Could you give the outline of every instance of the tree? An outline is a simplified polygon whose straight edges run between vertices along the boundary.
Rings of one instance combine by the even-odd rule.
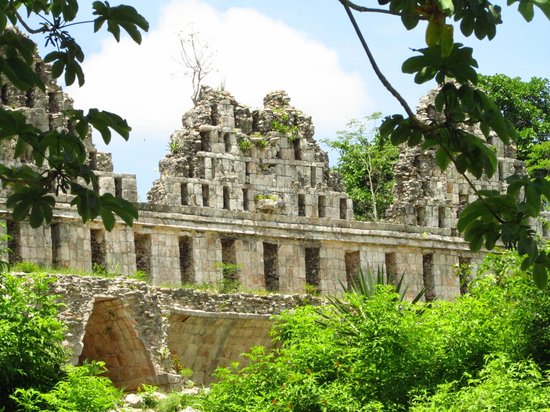
[[[479,39],[494,39],[498,25],[502,23],[501,7],[486,0],[378,0],[378,7],[368,7],[346,0],[339,0],[348,16],[376,75],[389,92],[397,99],[405,113],[386,117],[380,127],[382,137],[390,137],[393,144],[421,145],[426,149],[434,149],[438,165],[443,171],[452,163],[476,193],[477,199],[465,208],[459,218],[458,228],[474,252],[484,248],[492,250],[499,240],[507,247],[517,249],[523,260],[523,270],[532,267],[534,280],[541,288],[546,286],[550,269],[550,253],[540,248],[529,220],[540,215],[544,198],[550,201],[550,182],[539,176],[513,176],[508,179],[508,188],[505,194],[494,191],[478,191],[470,177],[492,176],[497,169],[497,159],[488,142],[495,134],[506,144],[517,140],[517,133],[512,122],[502,114],[494,101],[478,85],[477,63],[473,56],[473,49],[454,41],[454,27],[451,21],[456,22],[462,34],[467,37],[473,34]],[[414,81],[419,84],[434,80],[438,85],[433,116],[421,118],[416,115],[406,101],[380,70],[356,20],[353,11],[365,13],[383,13],[397,16],[408,30],[414,29],[421,20],[427,22],[425,36],[427,47],[413,50],[416,54],[403,62],[402,72],[414,75]],[[508,6],[518,3],[518,10],[527,22],[533,19],[535,6],[550,20],[550,0],[508,0]]]
[[[214,54],[209,49],[208,45],[200,36],[198,32],[192,32],[186,35],[178,33],[180,47],[178,59],[179,63],[184,66],[185,70],[184,74],[192,79],[192,94],[191,99],[195,105],[197,104],[203,80],[214,70],[213,61]]]
[[[92,126],[100,133],[105,143],[110,143],[112,130],[127,140],[131,129],[125,120],[116,114],[91,108],[86,114],[80,110],[64,110],[69,126],[66,130],[52,130],[44,132],[27,123],[25,114],[2,105],[0,109],[0,143],[14,142],[16,158],[25,152],[35,165],[18,165],[0,164],[0,178],[3,186],[11,190],[6,203],[13,211],[12,216],[16,221],[28,217],[32,228],[51,221],[57,194],[68,194],[74,196],[71,204],[75,206],[84,222],[100,216],[105,227],[110,230],[115,226],[115,213],[130,226],[137,217],[137,210],[130,202],[107,194],[99,195],[91,188],[97,179],[86,160],[85,142]],[[93,29],[95,33],[105,26],[119,42],[122,28],[135,42],[140,43],[142,39],[141,31],[148,31],[148,23],[133,7],[125,5],[112,6],[106,1],[95,1],[92,5],[95,18],[91,21],[77,21],[79,6],[77,0],[33,0],[23,1],[8,0],[0,2],[0,77],[23,92],[37,88],[45,91],[46,86],[34,67],[36,45],[20,32],[43,35],[52,51],[44,57],[44,62],[51,64],[53,77],[58,78],[63,75],[67,86],[77,82],[81,86],[85,83],[85,78],[81,65],[85,57],[84,51],[68,31],[70,27],[78,24],[93,23]],[[31,21],[40,21],[36,27],[32,27]]]
[[[550,141],[546,141],[537,144],[532,147],[528,155],[526,163],[528,172],[531,174],[545,177],[547,180],[550,176]]]
[[[393,201],[393,167],[399,155],[399,149],[391,144],[389,139],[381,137],[376,127],[369,128],[369,124],[381,119],[381,113],[375,113],[371,116],[367,116],[362,120],[351,120],[347,125],[347,130],[337,132],[337,138],[333,140],[323,140],[328,146],[339,151],[340,156],[335,170],[342,175],[346,191],[353,200],[355,217],[360,220],[372,220],[377,221],[383,216],[385,211]]]
[[[517,149],[517,158],[526,161],[528,172],[532,175],[550,176],[550,80],[543,78],[532,77],[528,82],[522,81],[519,77],[513,78],[501,74],[490,76],[479,76],[479,85],[495,102],[501,111],[514,125],[518,134],[516,143]]]
[[[21,278],[5,273],[0,273],[0,405],[10,407],[9,395],[13,393],[16,388],[34,388],[42,390],[50,389],[62,376],[61,367],[66,361],[66,353],[62,344],[64,335],[62,322],[57,319],[58,309],[60,305],[57,301],[57,297],[48,293],[49,285],[53,280],[38,275],[31,277]]]
[[[549,79],[533,77],[528,81],[522,81],[520,77],[511,78],[503,74],[489,76],[479,75],[479,86],[493,99],[504,116],[512,122],[517,131],[517,158],[526,161],[535,145],[550,141],[550,83]]]

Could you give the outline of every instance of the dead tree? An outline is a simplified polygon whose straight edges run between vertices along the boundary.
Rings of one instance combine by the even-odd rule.
[[[202,82],[214,69],[213,61],[214,53],[209,49],[209,45],[200,36],[198,32],[192,32],[188,34],[178,33],[180,47],[177,61],[185,67],[184,75],[191,78],[192,86],[192,93],[191,98],[194,104],[197,104],[198,99]]]

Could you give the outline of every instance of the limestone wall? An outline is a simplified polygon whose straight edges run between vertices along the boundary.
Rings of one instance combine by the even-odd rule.
[[[459,215],[465,206],[476,198],[474,190],[452,165],[442,172],[438,167],[433,150],[424,150],[419,147],[409,147],[403,146],[397,163],[394,170],[396,184],[394,189],[395,197],[395,202],[387,212],[387,217],[390,221],[407,225],[448,228],[455,234]],[[469,175],[477,190],[493,190],[504,192],[507,186],[505,179],[514,174],[521,174],[525,172],[524,164],[515,158],[515,147],[511,145],[504,145],[494,133],[486,139],[488,144],[494,148],[498,162],[497,172],[491,178],[484,176],[481,180]],[[433,101],[437,90],[433,90],[422,99],[418,108],[418,113],[421,118],[432,119],[436,117]],[[481,131],[471,128],[472,133],[481,135]]]
[[[291,106],[286,92],[276,92],[266,95],[263,110],[252,110],[241,105],[228,93],[203,87],[198,105],[183,116],[183,128],[175,132],[170,139],[170,152],[159,164],[161,176],[149,193],[148,199],[151,203],[160,204],[211,207],[219,209],[322,218],[352,219],[352,204],[343,190],[338,178],[329,171],[327,155],[319,147],[313,138],[314,128],[310,117]]]
[[[153,284],[177,287],[184,283],[216,283],[224,280],[227,264],[235,267],[234,279],[246,290],[270,289],[266,283],[269,276],[275,276],[277,285],[271,289],[284,293],[303,293],[308,282],[322,293],[342,293],[341,282],[345,285],[361,267],[364,271],[374,271],[387,265],[390,258],[393,271],[409,279],[411,294],[423,287],[422,255],[434,254],[434,262],[444,262],[434,271],[436,294],[444,299],[459,295],[458,279],[451,283],[459,258],[477,259],[460,238],[451,236],[449,229],[406,227],[398,225],[337,220],[329,220],[331,225],[321,224],[306,217],[278,216],[258,213],[205,209],[198,210],[181,206],[166,206],[155,208],[144,204],[140,211],[140,220],[131,228],[119,223],[112,232],[105,232],[98,223],[83,225],[78,222],[75,212],[68,209],[63,211],[63,219],[56,219],[52,225],[28,232],[21,230],[17,240],[23,245],[34,245],[20,248],[19,260],[34,261],[40,256],[40,263],[50,266],[65,266],[88,270],[94,265],[104,266],[108,271],[129,275],[139,269],[147,272]],[[234,247],[232,262],[224,262],[224,248]],[[266,259],[271,244],[275,258]],[[355,266],[345,262],[354,257],[357,261]],[[28,225],[24,222],[14,225],[24,229]],[[102,257],[92,251],[102,249]],[[8,221],[8,215],[4,214],[0,220]],[[7,228],[13,231],[14,224],[10,223]]]
[[[174,389],[180,385],[181,377],[178,373],[183,367],[193,370],[192,379],[198,384],[209,384],[213,379],[212,373],[219,366],[228,366],[235,361],[245,362],[241,354],[260,344],[271,349],[272,343],[268,333],[272,325],[271,315],[305,304],[322,304],[321,300],[309,296],[285,295],[215,294],[184,289],[159,289],[140,282],[123,278],[108,279],[65,275],[58,275],[52,287],[52,293],[58,294],[64,305],[60,317],[67,327],[65,344],[71,352],[71,363],[80,364],[86,360],[103,360],[107,365],[109,378],[119,387],[134,391],[142,383],[155,385],[164,390]]]
[[[292,106],[286,92],[272,92],[265,97],[263,109],[253,110],[238,103],[229,93],[205,87],[196,106],[182,117],[182,127],[170,137],[170,152],[159,164],[160,176],[149,192],[147,203],[137,204],[140,218],[131,229],[119,221],[112,232],[106,232],[99,220],[84,225],[69,204],[70,197],[60,195],[51,225],[32,230],[26,222],[14,223],[4,206],[7,193],[0,191],[0,222],[5,222],[10,236],[11,262],[30,261],[53,267],[69,267],[89,271],[95,268],[126,275],[142,271],[154,285],[213,284],[229,282],[243,290],[267,290],[284,293],[303,293],[306,289],[337,295],[358,273],[383,269],[394,277],[404,276],[411,296],[426,286],[430,296],[451,299],[461,293],[457,273],[459,263],[470,262],[474,267],[482,255],[471,253],[456,231],[457,215],[472,197],[472,191],[458,174],[450,168],[443,173],[436,167],[433,153],[414,148],[404,150],[396,169],[396,201],[389,213],[391,223],[356,222],[352,218],[352,203],[343,190],[338,176],[329,171],[328,158],[315,141],[312,119]],[[89,140],[90,163],[98,177],[97,192],[108,192],[135,202],[137,198],[135,175],[114,173],[108,156],[96,152]],[[29,121],[56,128],[60,107],[72,104],[51,81],[51,101],[39,94],[25,101]],[[513,159],[513,148],[504,147],[496,138],[493,142],[500,162],[499,172],[490,179],[475,181],[478,188],[503,190],[503,179],[512,172],[521,170],[522,165]],[[7,84],[5,102],[23,102]],[[429,116],[431,95],[419,107],[420,116]],[[539,223],[540,234],[548,236],[548,230]]]

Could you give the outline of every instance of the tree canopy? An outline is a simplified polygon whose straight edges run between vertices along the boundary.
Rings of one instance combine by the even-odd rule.
[[[6,204],[12,209],[14,220],[22,220],[28,217],[32,228],[51,221],[57,194],[68,194],[73,196],[72,205],[76,206],[83,222],[100,216],[106,229],[113,229],[116,214],[129,225],[137,216],[137,210],[130,202],[113,196],[108,193],[100,195],[93,190],[96,177],[87,161],[87,155],[84,143],[92,127],[100,133],[105,143],[109,143],[113,131],[127,140],[131,129],[125,120],[116,114],[92,108],[86,113],[80,110],[64,110],[70,128],[42,131],[27,122],[25,115],[20,111],[1,105],[0,110],[0,144],[13,140],[15,148],[15,158],[24,153],[29,153],[34,165],[0,164],[0,179],[3,186],[11,189]],[[7,81],[23,92],[37,88],[45,92],[46,86],[35,69],[34,60],[36,53],[36,44],[21,33],[44,35],[47,46],[53,50],[44,57],[44,62],[51,64],[53,78],[63,77],[66,85],[77,83],[82,86],[86,79],[81,65],[86,57],[84,51],[70,33],[70,27],[79,24],[89,24],[95,33],[104,27],[119,41],[122,28],[137,44],[142,41],[142,31],[148,31],[149,24],[133,7],[125,5],[112,6],[106,1],[94,1],[92,5],[95,18],[91,21],[78,21],[79,7],[77,0],[45,0],[23,1],[8,0],[0,2],[0,75],[3,81]],[[33,28],[31,21],[41,22]]]
[[[496,156],[488,141],[496,134],[505,145],[518,140],[518,134],[511,120],[502,113],[496,103],[479,86],[478,65],[472,48],[454,41],[455,26],[464,36],[490,40],[496,36],[498,25],[502,23],[501,7],[486,0],[378,0],[378,7],[369,7],[346,0],[339,0],[350,20],[373,69],[381,82],[398,101],[405,113],[387,116],[380,127],[381,136],[390,138],[395,145],[405,143],[411,146],[421,145],[424,149],[435,149],[438,166],[444,170],[451,164],[461,173],[477,196],[476,200],[466,207],[459,218],[458,229],[469,243],[472,250],[477,251],[484,247],[490,250],[500,241],[510,248],[515,248],[524,257],[523,268],[533,267],[534,280],[541,288],[546,286],[550,269],[550,255],[538,245],[535,232],[528,221],[539,216],[545,198],[550,201],[550,183],[540,176],[511,176],[507,181],[509,185],[506,193],[478,190],[470,177],[493,176],[498,166]],[[414,75],[414,83],[421,84],[435,80],[439,87],[435,100],[435,113],[427,118],[418,117],[406,101],[381,71],[354,16],[354,12],[391,14],[397,16],[408,30],[415,29],[420,21],[425,21],[425,47],[412,50],[416,54],[402,62],[402,72]],[[550,0],[508,0],[507,6],[517,5],[519,11],[526,21],[532,21],[536,8],[550,19]]]
[[[518,136],[516,142],[518,159],[526,161],[529,173],[546,176],[550,175],[550,81],[545,78],[532,77],[529,81],[523,81],[520,77],[511,78],[503,74],[488,76],[479,76],[479,85],[495,102],[505,117],[509,119],[516,128]]]
[[[399,156],[399,149],[391,143],[388,138],[383,138],[372,124],[381,118],[381,113],[375,113],[360,120],[351,120],[347,125],[347,129],[337,132],[337,138],[323,141],[330,147],[337,150],[340,156],[335,170],[341,174],[346,191],[353,201],[355,218],[361,220],[372,220],[376,221],[383,217],[386,209],[393,203],[393,195],[392,191],[394,179],[393,172],[393,167]]]

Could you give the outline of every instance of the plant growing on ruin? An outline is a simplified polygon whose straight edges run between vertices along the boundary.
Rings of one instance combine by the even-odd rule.
[[[282,121],[273,120],[271,124],[272,130],[287,136],[288,140],[291,142],[300,137],[300,134],[298,126],[289,124],[283,119]]]
[[[380,127],[381,137],[390,137],[394,145],[406,143],[410,146],[422,145],[423,149],[434,149],[438,166],[444,171],[451,163],[468,183],[478,199],[466,207],[459,218],[458,229],[469,243],[472,250],[477,251],[484,247],[491,250],[499,240],[508,247],[517,249],[523,259],[522,269],[533,268],[533,278],[539,287],[546,287],[550,268],[550,255],[539,247],[528,219],[540,216],[543,200],[550,201],[550,182],[539,176],[529,177],[512,176],[508,181],[508,191],[504,194],[494,191],[478,191],[470,177],[492,176],[497,169],[497,160],[487,141],[495,134],[506,144],[517,140],[517,133],[511,121],[501,113],[487,94],[478,88],[477,63],[473,56],[473,49],[454,41],[454,27],[450,21],[460,22],[459,29],[466,38],[474,34],[479,39],[494,39],[498,25],[502,23],[501,7],[485,0],[464,1],[460,0],[415,1],[390,0],[380,1],[378,7],[366,7],[348,0],[339,0],[345,10],[375,73],[383,85],[397,100],[406,114],[387,116]],[[383,13],[397,16],[408,30],[414,29],[420,21],[426,21],[425,32],[426,47],[413,50],[416,55],[403,61],[402,72],[414,75],[415,83],[422,84],[434,80],[439,85],[432,112],[424,119],[416,115],[406,101],[382,73],[355,18],[353,11],[365,13]],[[518,4],[518,10],[527,22],[532,19],[536,8],[550,19],[550,0],[527,1],[509,0],[508,5]],[[472,126],[480,127],[483,138],[472,132]]]
[[[275,195],[265,194],[257,194],[254,198],[256,202],[263,200],[277,201],[280,200],[279,196]]]
[[[181,147],[181,146],[180,142],[174,139],[171,139],[168,145],[169,152],[172,154],[176,154],[180,151]]]
[[[41,266],[36,263],[32,262],[22,261],[24,262],[19,262],[13,266],[13,272],[34,273],[42,272],[45,270]]]
[[[143,401],[143,408],[154,408],[158,406],[159,402],[158,398],[155,396],[155,392],[158,390],[158,386],[143,384],[138,387],[138,394],[142,397]]]
[[[179,32],[178,39],[180,47],[177,60],[185,69],[184,75],[191,78],[192,86],[192,91],[191,100],[195,105],[198,103],[202,82],[214,69],[214,54],[210,49],[208,43],[202,38],[198,32],[190,32],[186,34]]]
[[[319,296],[320,294],[319,288],[318,285],[310,284],[311,283],[306,283],[304,286],[304,290],[306,294],[313,296]]]
[[[114,227],[116,214],[130,226],[137,215],[137,210],[130,202],[107,193],[99,196],[93,189],[97,179],[87,162],[85,143],[89,136],[89,127],[97,129],[105,143],[110,143],[113,131],[127,140],[131,129],[125,120],[116,114],[92,108],[86,114],[81,110],[65,110],[64,115],[71,126],[66,130],[57,129],[42,131],[28,123],[23,112],[0,107],[0,143],[15,142],[15,158],[26,152],[41,170],[25,165],[0,164],[0,178],[3,186],[11,189],[6,204],[13,212],[13,218],[18,221],[28,217],[32,227],[39,227],[43,222],[50,223],[57,194],[70,194],[73,198],[71,204],[75,206],[84,222],[100,216],[105,227],[110,230]],[[79,9],[77,1],[34,0],[22,2],[7,2],[0,10],[0,52],[2,62],[0,74],[23,93],[33,89],[46,90],[46,86],[35,67],[36,46],[33,42],[8,26],[8,23],[27,33],[44,35],[47,45],[54,50],[45,56],[44,62],[52,65],[52,74],[55,79],[63,76],[67,86],[76,82],[81,86],[85,83],[85,78],[81,65],[85,58],[84,51],[69,32],[69,27],[78,24],[90,23],[77,21]],[[94,17],[92,30],[97,31],[104,27],[119,41],[122,28],[137,43],[141,43],[143,31],[148,31],[149,24],[133,7],[125,5],[111,6],[108,2],[94,1],[92,5]]]
[[[381,136],[375,123],[381,118],[381,113],[375,113],[360,120],[351,120],[347,125],[347,130],[338,131],[335,139],[324,139],[323,142],[340,153],[337,165],[334,169],[342,176],[346,191],[353,201],[354,217],[359,220],[372,220],[377,221],[384,216],[385,211],[393,202],[393,193],[394,179],[393,168],[399,156],[399,149],[391,143],[389,139]]]
[[[146,272],[138,270],[134,274],[129,276],[129,278],[137,280],[143,282],[150,282],[150,277]]]
[[[254,137],[252,141],[252,142],[256,147],[260,149],[264,149],[267,147],[268,143],[268,141],[266,137],[260,134],[256,135],[258,136],[252,136]]]
[[[245,138],[243,137],[238,140],[238,144],[240,149],[243,153],[244,154],[249,154],[251,150],[253,145],[249,138]]]

